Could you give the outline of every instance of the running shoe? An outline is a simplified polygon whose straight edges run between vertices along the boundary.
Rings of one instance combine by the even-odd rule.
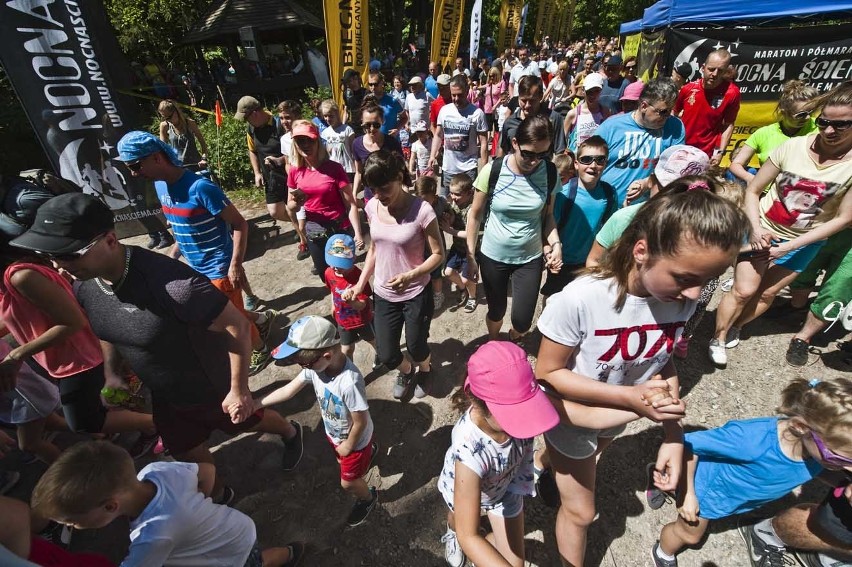
[[[354,527],[359,525],[364,522],[372,510],[376,506],[378,499],[376,488],[371,486],[369,489],[371,496],[370,500],[357,500],[352,509],[346,521],[349,527]]]
[[[283,465],[282,467],[285,472],[289,472],[295,469],[298,465],[303,455],[304,448],[303,443],[303,429],[302,425],[294,420],[290,420],[296,431],[296,435],[292,438],[284,441],[285,452],[283,458]]]

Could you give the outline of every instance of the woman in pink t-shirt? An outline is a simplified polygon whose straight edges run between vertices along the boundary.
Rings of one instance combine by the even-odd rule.
[[[295,212],[304,206],[309,250],[317,274],[322,280],[327,267],[325,260],[325,245],[330,235],[344,233],[354,236],[358,248],[364,247],[357,206],[349,179],[342,165],[329,159],[326,149],[321,142],[317,127],[309,121],[298,120],[293,123],[292,136],[293,142],[292,159],[288,174],[288,208]]]
[[[105,385],[104,363],[99,339],[92,332],[87,318],[74,297],[71,287],[67,280],[54,269],[8,246],[9,235],[0,235],[0,266],[3,270],[0,286],[0,319],[19,345],[0,362],[0,391],[14,388],[19,371],[25,360],[31,357],[58,382],[63,412],[72,431],[94,433],[114,433],[126,431],[140,431],[144,433],[137,450],[146,451],[157,441],[151,414],[116,409],[108,412],[101,401],[100,391]],[[127,389],[126,382],[119,376],[106,376],[106,384],[117,389]],[[82,256],[100,237],[94,242],[71,255]]]
[[[371,241],[363,271],[358,283],[346,292],[353,297],[361,293],[373,274],[375,333],[379,360],[390,369],[399,369],[399,374],[393,392],[395,399],[407,399],[414,385],[414,396],[421,398],[428,394],[431,370],[430,353],[427,341],[433,310],[433,299],[430,282],[430,273],[442,264],[444,257],[436,215],[429,204],[405,190],[411,183],[407,167],[400,155],[379,150],[369,156],[364,165],[364,180],[373,190],[375,197],[368,202],[365,209],[370,227]],[[407,350],[413,361],[401,353],[399,345],[404,326]],[[424,249],[428,249],[431,253],[424,261]],[[420,370],[415,379],[416,366]]]

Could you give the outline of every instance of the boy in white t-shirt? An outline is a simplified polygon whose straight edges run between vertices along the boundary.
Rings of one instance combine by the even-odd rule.
[[[307,385],[312,383],[320,409],[326,435],[334,448],[340,467],[341,487],[357,498],[346,522],[351,528],[363,523],[378,501],[376,488],[369,486],[364,478],[379,447],[373,440],[373,423],[370,415],[363,375],[351,360],[343,354],[335,325],[320,316],[305,316],[293,323],[286,340],[272,352],[274,359],[292,359],[303,368],[298,377],[255,403],[256,408],[269,406],[289,400]]]
[[[425,175],[433,175],[428,165],[432,146],[432,139],[431,132],[426,122],[422,120],[411,126],[411,134],[415,141],[411,144],[411,153],[408,165],[410,172],[415,179]]]
[[[242,512],[224,505],[214,504],[209,496],[215,477],[215,467],[210,463],[152,462],[137,474],[131,457],[125,450],[107,441],[94,441],[77,444],[68,449],[50,467],[33,490],[32,505],[37,514],[80,529],[104,527],[120,516],[130,517],[130,547],[121,567],[164,565],[172,567],[195,566],[294,567],[300,565],[305,545],[299,542],[262,551],[258,547],[254,522]]]

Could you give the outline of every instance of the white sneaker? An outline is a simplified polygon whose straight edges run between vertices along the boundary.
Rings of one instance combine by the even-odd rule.
[[[731,327],[727,333],[726,337],[725,348],[735,348],[740,342],[740,328]]]
[[[733,289],[734,282],[733,278],[730,278],[726,280],[720,286],[723,292],[729,292]]]
[[[712,339],[709,344],[708,349],[709,356],[715,366],[722,368],[726,367],[727,363],[727,355],[725,346],[720,343],[717,339]]]
[[[462,567],[466,561],[466,557],[459,544],[455,532],[448,527],[447,531],[441,539],[441,542],[445,544],[445,558],[448,564],[452,567]]]

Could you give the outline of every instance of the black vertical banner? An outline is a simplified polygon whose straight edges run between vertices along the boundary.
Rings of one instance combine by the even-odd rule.
[[[61,176],[77,183],[86,192],[97,196],[112,209],[115,214],[119,236],[125,237],[164,229],[164,222],[152,182],[132,177],[129,171],[117,158],[116,144],[124,132],[143,126],[140,114],[132,100],[117,91],[130,87],[129,66],[124,61],[100,0],[11,0],[0,3],[0,60],[50,161]]]

